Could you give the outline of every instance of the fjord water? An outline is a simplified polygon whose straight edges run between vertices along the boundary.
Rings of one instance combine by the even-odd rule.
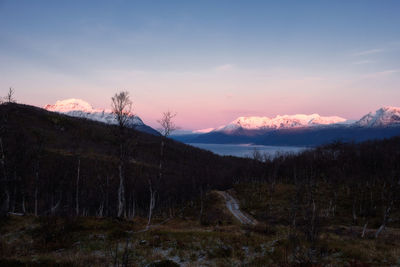
[[[279,154],[286,153],[291,153],[296,154],[304,151],[308,147],[286,146],[270,146],[247,144],[214,144],[192,143],[188,144],[202,149],[211,151],[214,153],[224,156],[251,157],[256,150],[262,154],[266,154],[271,157],[274,157]]]

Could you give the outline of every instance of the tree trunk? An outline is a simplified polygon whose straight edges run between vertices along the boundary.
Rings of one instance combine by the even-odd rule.
[[[134,193],[132,193],[131,200],[131,208],[129,214],[129,216],[132,220],[135,216],[135,211],[136,213],[135,207],[136,209],[135,204],[136,206]]]
[[[332,216],[335,217],[336,208],[337,198],[337,193],[335,190],[334,195],[334,204],[332,208]]]
[[[35,184],[34,201],[34,215],[37,216],[38,216],[38,191],[39,175],[39,163],[38,161],[36,165],[35,178]]]
[[[99,207],[97,214],[97,217],[103,217],[104,206],[104,202],[102,202]]]
[[[118,204],[119,202],[118,209],[118,217],[122,217],[124,213],[125,207],[125,194],[124,181],[123,168],[122,163],[120,163],[119,168],[119,175],[120,181],[118,193]]]
[[[106,193],[105,208],[105,215],[108,216],[109,214],[108,209],[109,211],[109,178],[107,174],[106,179]]]
[[[153,190],[151,180],[149,180],[149,184],[150,198],[149,211],[148,218],[148,222],[147,226],[150,226],[151,222],[152,214],[155,204],[155,193],[157,193]]]
[[[364,226],[363,229],[361,237],[364,238],[365,236],[366,230],[368,225],[368,221],[367,221]]]
[[[386,225],[384,224],[382,224],[378,229],[376,233],[375,234],[375,238],[379,238],[378,237],[380,234],[384,229]]]
[[[38,216],[38,189],[36,184],[35,189],[34,197],[35,199],[34,202],[35,200],[34,206],[35,204],[34,211],[34,215],[37,216]]]
[[[51,215],[52,215],[54,216],[61,202],[61,195],[60,198],[58,202],[57,201],[56,205],[52,206],[51,209]]]
[[[79,156],[78,161],[77,175],[76,182],[76,200],[75,198],[76,204],[76,216],[79,216],[79,189],[80,173],[80,158]]]
[[[393,202],[391,202],[389,206],[387,208],[385,212],[383,222],[381,226],[379,228],[375,234],[375,238],[379,238],[378,237],[380,234],[385,228],[387,223],[388,223],[391,209],[393,204]]]
[[[356,207],[356,200],[354,196],[353,201],[352,211],[353,219],[353,224],[357,224],[357,220]]]
[[[26,213],[25,198],[25,193],[23,193],[22,200],[22,206],[21,204],[22,208],[22,213],[25,214]]]
[[[14,173],[14,179],[13,183],[14,181],[13,191],[13,195],[11,211],[14,213],[15,211],[16,205],[17,189],[17,179],[16,170]]]
[[[201,220],[203,213],[203,204],[204,206],[203,201],[203,190],[201,186],[200,188],[200,213],[199,220]]]
[[[160,154],[159,171],[159,182],[161,182],[162,178],[163,165],[164,155],[164,145],[165,147],[164,137],[162,137],[162,139],[160,147]]]

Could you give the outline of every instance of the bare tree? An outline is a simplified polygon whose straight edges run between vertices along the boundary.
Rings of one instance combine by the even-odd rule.
[[[131,115],[132,105],[132,101],[130,100],[129,93],[126,91],[122,91],[120,92],[115,94],[112,98],[112,111],[115,116],[115,117],[120,128],[124,129],[127,125],[128,120],[130,115]]]
[[[14,94],[14,89],[11,87],[10,87],[8,92],[5,98],[5,102],[12,103],[16,102],[15,101]]]
[[[180,128],[178,127],[177,127],[173,121],[177,114],[170,111],[166,111],[168,112],[164,112],[161,118],[162,119],[157,120],[161,127],[159,129],[163,137],[167,138],[172,132]]]
[[[161,126],[158,130],[160,131],[161,135],[160,151],[159,172],[158,177],[155,183],[152,183],[151,178],[148,179],[150,196],[149,208],[148,221],[148,226],[150,225],[154,207],[155,207],[156,201],[157,188],[160,184],[162,180],[163,174],[164,156],[166,143],[170,134],[178,128],[175,124],[173,120],[177,113],[173,113],[170,111],[166,111],[168,112],[163,112],[162,117],[157,121]]]
[[[159,130],[161,134],[160,157],[159,170],[159,181],[161,181],[162,177],[163,165],[165,149],[165,144],[166,146],[167,139],[172,132],[178,129],[178,128],[173,121],[174,117],[176,117],[176,113],[172,113],[171,111],[166,111],[168,112],[164,112],[161,118],[162,119],[157,120],[161,127],[160,126]]]
[[[124,131],[127,125],[130,114],[131,116],[132,105],[132,101],[130,100],[129,93],[125,91],[117,93],[112,98],[112,111],[117,121],[119,128],[119,144],[120,148],[119,155],[120,160],[119,165],[119,178],[120,180],[118,192],[118,217],[123,216],[125,211],[126,206],[125,193],[125,184],[124,163],[125,159],[124,138]]]

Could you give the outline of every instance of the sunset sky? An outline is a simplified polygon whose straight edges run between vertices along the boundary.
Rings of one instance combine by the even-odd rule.
[[[109,108],[112,94],[120,90],[129,90],[134,104],[134,112],[148,124],[154,126],[161,113],[168,109],[177,112],[176,124],[185,129],[198,129],[221,126],[240,116],[270,116],[299,113],[341,116],[352,120],[382,106],[400,106],[400,0],[355,1],[221,1],[38,1],[0,0],[0,93],[4,96],[9,87],[14,87],[18,102],[40,106],[68,98],[82,98],[97,108]]]

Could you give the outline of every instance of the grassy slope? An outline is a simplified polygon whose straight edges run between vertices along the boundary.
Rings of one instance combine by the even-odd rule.
[[[315,201],[319,215],[319,236],[316,242],[316,249],[320,254],[317,258],[319,263],[335,261],[342,262],[358,261],[368,265],[382,266],[388,264],[399,264],[400,258],[400,222],[395,220],[391,221],[386,229],[378,239],[374,239],[374,234],[382,222],[383,208],[377,203],[379,211],[369,220],[365,238],[361,237],[365,220],[361,218],[354,222],[352,216],[352,198],[344,188],[336,188],[339,200],[334,214],[327,214],[332,188],[325,184],[320,184],[316,190],[317,194]],[[289,251],[299,247],[298,256],[304,259],[307,251],[311,246],[307,241],[302,229],[307,227],[303,217],[302,208],[298,207],[299,212],[296,218],[297,228],[293,229],[288,220],[295,200],[296,190],[293,184],[276,184],[273,191],[268,184],[249,184],[235,185],[235,192],[241,203],[241,208],[254,216],[261,223],[258,227],[265,227],[264,232],[281,233],[286,236],[287,247]],[[398,209],[391,218],[400,218]],[[299,207],[303,204],[296,203]]]
[[[188,205],[184,217],[172,219],[166,222],[160,221],[154,221],[154,225],[161,224],[144,232],[140,231],[146,228],[146,221],[140,217],[130,221],[108,218],[82,217],[55,217],[11,216],[0,224],[0,265],[38,264],[52,266],[56,264],[81,266],[96,265],[104,266],[112,264],[117,260],[121,265],[126,251],[128,266],[144,266],[153,261],[169,259],[179,263],[194,266],[205,264],[212,266],[232,266],[244,263],[250,263],[269,249],[265,244],[273,242],[275,236],[265,236],[264,234],[242,229],[233,219],[225,207],[223,199],[214,192],[207,194],[203,217],[200,223],[196,216],[192,216],[193,206]],[[280,260],[280,254],[270,253],[276,260]]]
[[[357,266],[381,266],[398,264],[400,257],[400,229],[390,226],[377,240],[372,237],[374,228],[369,230],[365,239],[360,237],[362,226],[346,226],[342,220],[324,225],[316,245],[318,256],[310,256],[310,243],[303,238],[301,230],[294,230],[284,221],[290,200],[290,194],[294,189],[286,185],[277,185],[273,200],[274,206],[271,212],[271,217],[267,220],[261,213],[265,207],[256,203],[253,197],[258,191],[243,185],[235,191],[244,209],[253,213],[261,223],[254,227],[247,227],[237,224],[224,207],[223,199],[214,192],[208,194],[205,203],[203,217],[200,224],[192,210],[200,203],[188,204],[184,212],[185,216],[164,222],[160,220],[153,222],[160,225],[144,232],[146,221],[140,218],[130,221],[107,218],[81,217],[77,218],[51,217],[12,216],[1,224],[0,231],[1,238],[0,249],[3,264],[39,263],[51,265],[58,264],[85,266],[95,264],[101,266],[112,264],[117,260],[121,264],[126,257],[130,266],[144,266],[148,263],[167,259],[185,266],[235,266],[239,265],[260,266],[287,266],[300,262],[311,264],[315,260],[318,266],[329,264],[336,266],[348,265]]]

